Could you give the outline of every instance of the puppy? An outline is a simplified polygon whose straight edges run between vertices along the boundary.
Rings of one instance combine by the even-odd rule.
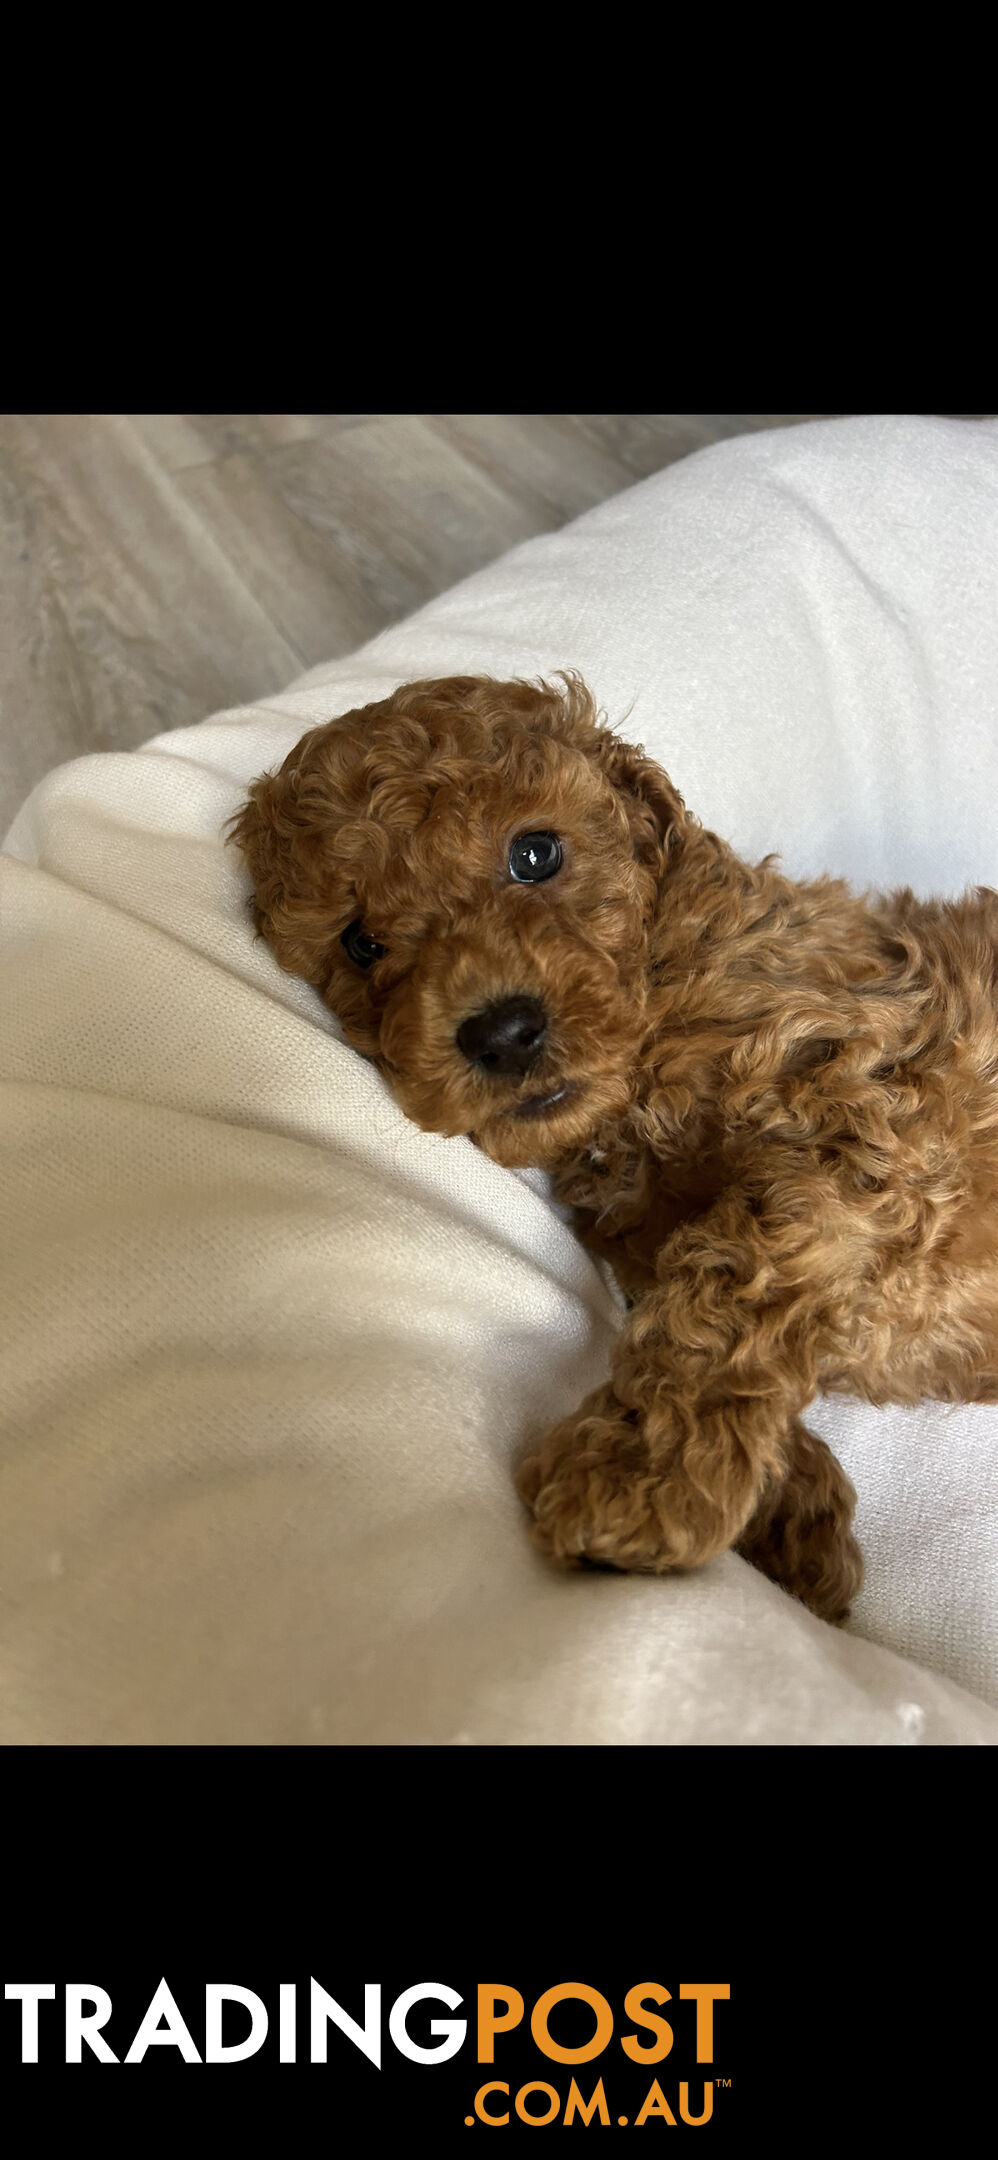
[[[233,827],[254,881],[256,922],[282,967],[310,981],[419,1126],[471,1138],[499,1164],[544,1166],[589,1246],[610,1261],[631,1305],[607,1382],[550,1432],[518,1474],[540,1547],[555,1560],[656,1572],[693,1569],[732,1546],[826,1620],[844,1622],[861,1580],[850,1480],[800,1416],[816,1389],[846,1391],[874,1403],[998,1399],[998,895],[981,888],[956,903],[855,895],[840,881],[792,882],[766,861],[750,867],[692,817],[665,772],[601,723],[582,679],[568,673],[555,684],[462,677],[414,683],[307,734],[276,773],[257,780]]]

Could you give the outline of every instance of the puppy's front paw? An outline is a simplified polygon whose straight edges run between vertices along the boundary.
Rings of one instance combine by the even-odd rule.
[[[588,1397],[579,1411],[551,1430],[537,1452],[522,1463],[516,1476],[517,1489],[534,1515],[533,1543],[550,1559],[571,1566],[590,1564],[630,1571],[663,1572],[680,1564],[663,1514],[661,1481],[650,1471],[636,1420],[617,1400],[609,1384]]]
[[[826,1521],[803,1525],[780,1525],[775,1538],[772,1532],[757,1542],[745,1539],[737,1548],[743,1556],[802,1603],[818,1618],[840,1627],[849,1620],[853,1602],[863,1583],[863,1563],[858,1543],[847,1526]]]
[[[846,1622],[863,1580],[863,1560],[851,1526],[857,1496],[849,1478],[825,1444],[795,1419],[790,1429],[788,1470],[783,1483],[765,1497],[737,1547],[742,1556],[807,1606],[818,1617],[840,1627]]]

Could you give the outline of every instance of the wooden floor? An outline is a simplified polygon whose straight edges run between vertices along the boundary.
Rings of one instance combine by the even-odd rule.
[[[28,789],[53,765],[90,750],[133,747],[158,731],[195,721],[213,710],[271,693],[305,668],[345,652],[527,537],[556,527],[638,479],[721,437],[823,415],[353,415],[0,416],[0,836]]]

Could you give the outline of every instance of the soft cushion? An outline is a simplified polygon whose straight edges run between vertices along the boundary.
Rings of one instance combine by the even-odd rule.
[[[251,777],[278,763],[306,728],[416,677],[461,671],[530,676],[578,666],[613,720],[662,760],[693,810],[749,857],[780,850],[789,870],[956,893],[971,881],[998,882],[998,425],[871,417],[751,436],[700,453],[492,565],[348,658],[312,672],[282,696],[158,738],[139,753],[85,757],[47,777],[16,819],[0,863],[0,1142],[2,1737],[7,1742],[316,1742],[993,1743],[998,1735],[996,1409],[882,1410],[818,1401],[810,1414],[855,1478],[868,1580],[847,1633],[828,1628],[732,1554],[687,1578],[557,1574],[533,1552],[510,1476],[515,1453],[604,1375],[621,1310],[535,1174],[499,1170],[466,1141],[426,1136],[404,1119],[375,1070],[347,1048],[313,992],[282,972],[251,932],[245,871],[219,831]]]

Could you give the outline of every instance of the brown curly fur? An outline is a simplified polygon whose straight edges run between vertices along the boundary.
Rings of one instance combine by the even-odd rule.
[[[421,1127],[471,1137],[500,1164],[547,1167],[588,1243],[611,1262],[632,1304],[607,1383],[550,1432],[518,1474],[541,1548],[554,1558],[658,1572],[696,1567],[732,1545],[826,1619],[844,1621],[861,1579],[850,1481],[799,1415],[818,1387],[909,1405],[925,1397],[998,1401],[998,895],[982,887],[956,903],[855,894],[832,878],[796,884],[766,860],[752,868],[690,816],[664,771],[601,724],[581,678],[565,674],[560,686],[469,677],[415,683],[306,735],[275,775],[259,779],[233,825],[253,876],[257,924],[282,966],[310,981]],[[549,1026],[539,1063],[525,1075],[488,1073],[460,1051],[457,1030],[497,1000],[539,998]],[[510,881],[510,842],[538,829],[557,833],[565,853],[558,875],[533,886]],[[340,935],[355,920],[387,950],[367,972],[348,959]],[[545,1110],[537,1105],[566,1083],[570,1092]]]

